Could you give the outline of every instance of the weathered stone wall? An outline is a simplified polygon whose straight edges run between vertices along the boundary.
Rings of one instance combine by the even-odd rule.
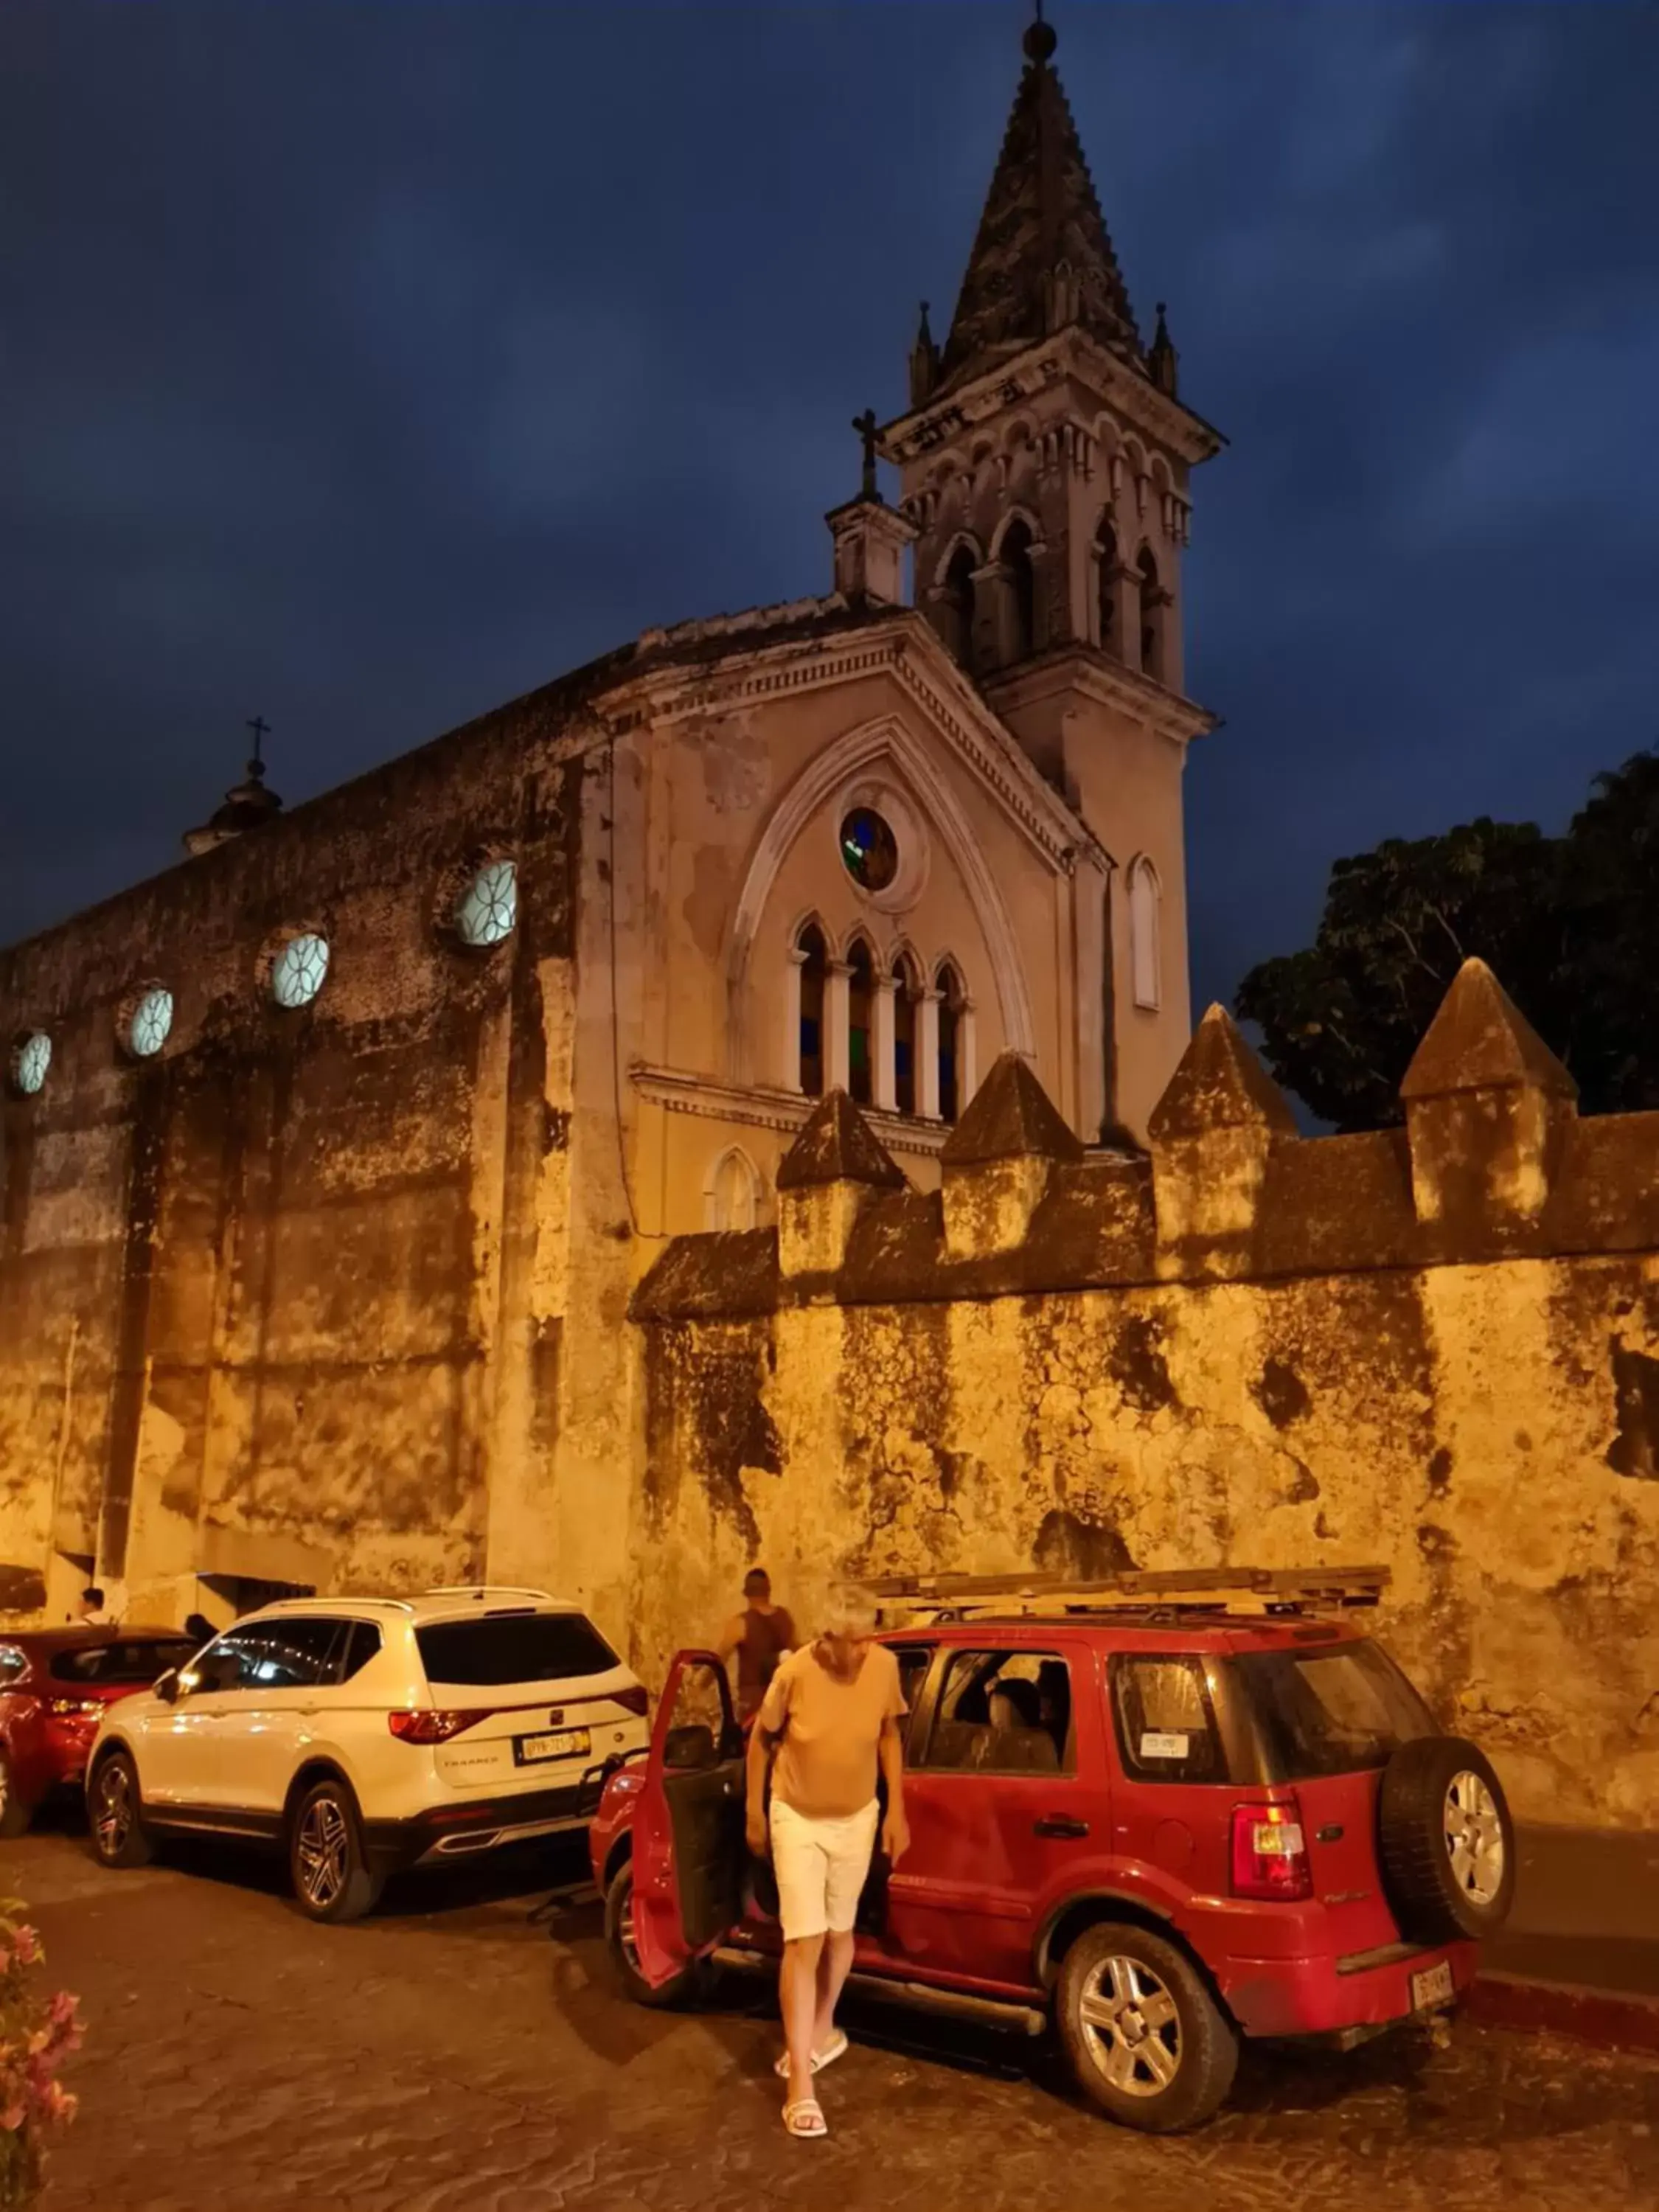
[[[779,1235],[680,1239],[640,1288],[647,1431],[635,1588],[642,1658],[653,1671],[671,1644],[718,1619],[753,1557],[808,1620],[834,1574],[905,1571],[1387,1563],[1394,1577],[1381,1629],[1452,1723],[1488,1746],[1524,1815],[1571,1823],[1644,1823],[1659,1809],[1659,1115],[1579,1121],[1566,1079],[1482,969],[1457,983],[1408,1079],[1407,1132],[1304,1141],[1226,1018],[1212,1012],[1154,1117],[1151,1157],[1135,1163],[1083,1157],[1021,1063],[1001,1062],[945,1150],[943,1194],[897,1191],[847,1102],[827,1101],[781,1176]]]
[[[178,1617],[196,1598],[193,1578],[377,1588],[476,1577],[516,1532],[498,1523],[524,1486],[490,1485],[492,1465],[550,1458],[556,1420],[560,1321],[526,1257],[543,1221],[565,1225],[584,741],[556,697],[535,697],[187,864],[0,957],[0,1015],[6,1039],[38,1026],[53,1040],[50,1078],[36,1097],[5,1096],[0,1304],[0,1607],[60,1613],[92,1571],[124,1595],[129,1617]],[[456,901],[482,860],[500,854],[517,863],[518,927],[494,949],[465,946],[451,927]],[[301,929],[327,938],[331,968],[313,1004],[286,1011],[270,995],[270,960]],[[137,1060],[121,1044],[122,1010],[152,980],[174,992],[174,1028],[161,1054]],[[558,1255],[544,1249],[541,1273],[563,1295]]]

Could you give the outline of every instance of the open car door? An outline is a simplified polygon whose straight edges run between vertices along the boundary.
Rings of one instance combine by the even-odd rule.
[[[654,1721],[648,1762],[633,1823],[634,1933],[640,1972],[653,1989],[662,1989],[726,1937],[739,1919],[744,1841],[745,1784],[744,1738],[733,1711],[725,1665],[712,1651],[681,1651],[672,1663]]]

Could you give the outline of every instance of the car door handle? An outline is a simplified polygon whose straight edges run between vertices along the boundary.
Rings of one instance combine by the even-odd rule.
[[[1037,1819],[1033,1825],[1033,1833],[1038,1837],[1057,1838],[1085,1838],[1090,1834],[1089,1823],[1073,1817],[1063,1815],[1048,1815]]]

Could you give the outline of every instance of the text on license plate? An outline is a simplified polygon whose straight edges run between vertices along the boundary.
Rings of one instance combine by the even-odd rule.
[[[520,1764],[536,1763],[587,1753],[591,1747],[590,1731],[584,1729],[526,1735],[515,1739],[515,1757]]]
[[[1450,1961],[1443,1962],[1410,1977],[1411,2005],[1414,2012],[1450,2003],[1455,1995]]]

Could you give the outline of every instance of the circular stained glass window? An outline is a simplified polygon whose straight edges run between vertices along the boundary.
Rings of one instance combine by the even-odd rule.
[[[137,1001],[127,1024],[125,1039],[133,1055],[142,1058],[151,1057],[161,1051],[169,1035],[173,1022],[174,1001],[172,993],[164,987],[155,986],[146,989]]]
[[[884,817],[871,808],[862,807],[851,811],[841,823],[840,846],[843,863],[853,878],[863,889],[874,892],[884,890],[893,882],[898,868],[898,846],[893,831]]]
[[[45,1031],[36,1031],[22,1038],[15,1044],[11,1056],[10,1073],[16,1089],[25,1095],[34,1095],[43,1089],[52,1057],[52,1042]]]
[[[459,902],[455,918],[457,929],[464,942],[485,948],[500,943],[510,934],[515,925],[517,901],[516,863],[506,858],[490,862],[478,871]]]
[[[327,941],[319,934],[306,933],[289,939],[272,964],[270,990],[278,1005],[285,1008],[299,1008],[316,999],[327,974],[330,955]]]

